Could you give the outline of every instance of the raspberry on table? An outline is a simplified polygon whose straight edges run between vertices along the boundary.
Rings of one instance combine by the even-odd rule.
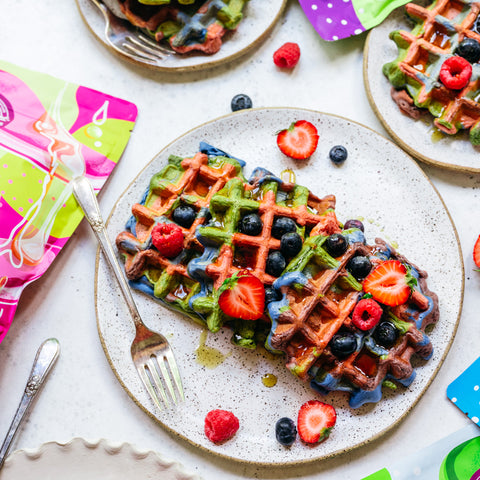
[[[205,418],[204,430],[206,435],[209,440],[215,443],[219,443],[232,438],[239,428],[239,420],[232,412],[219,409],[208,412]]]
[[[298,44],[291,42],[287,42],[277,50],[273,53],[273,60],[276,66],[283,68],[291,68],[295,67],[298,62],[300,58],[300,49]]]

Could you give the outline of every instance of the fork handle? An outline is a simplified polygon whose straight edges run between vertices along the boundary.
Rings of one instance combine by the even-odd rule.
[[[24,390],[21,400],[0,450],[0,470],[3,465],[12,443],[20,425],[46,378],[57,358],[59,354],[59,342],[54,338],[50,338],[42,343],[37,352],[30,375]]]
[[[98,241],[108,263],[110,267],[113,271],[121,290],[136,326],[143,323],[126,280],[121,267],[114,252],[112,245],[108,237],[105,226],[95,194],[90,182],[83,176],[78,176],[72,182],[74,196],[84,213]]]

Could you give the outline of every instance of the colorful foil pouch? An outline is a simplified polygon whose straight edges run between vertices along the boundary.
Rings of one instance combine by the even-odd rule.
[[[407,457],[403,457],[395,462],[365,478],[362,480],[411,480],[415,479],[428,480],[480,480],[480,429],[472,424],[464,428]]]
[[[408,3],[409,0],[298,0],[308,19],[312,24],[317,32],[324,40],[333,41],[356,35],[357,35],[378,25],[396,8]]]
[[[85,87],[66,82],[48,75],[32,71],[0,61],[0,343],[5,336],[11,324],[19,299],[24,288],[44,273],[77,227],[83,215],[72,195],[71,180],[81,175],[88,177],[96,191],[100,190],[125,149],[137,116],[137,108],[134,104]]]

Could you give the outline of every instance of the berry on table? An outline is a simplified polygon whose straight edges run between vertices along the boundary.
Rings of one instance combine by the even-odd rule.
[[[288,42],[282,46],[274,52],[273,56],[273,60],[276,66],[283,68],[288,68],[290,69],[296,66],[300,58],[300,49],[298,43]]]
[[[364,231],[364,227],[363,223],[359,220],[355,219],[350,219],[345,222],[344,227],[345,230],[353,228],[360,229],[363,233]]]
[[[346,331],[345,333],[339,333],[335,334],[329,344],[332,354],[341,359],[345,358],[352,354],[356,350],[357,346],[357,341],[355,335]]]
[[[469,83],[472,73],[472,65],[465,59],[457,55],[449,57],[444,61],[441,67],[439,77],[442,82],[448,89],[459,90],[465,87]]]
[[[240,225],[240,232],[250,236],[257,236],[262,232],[263,224],[258,214],[254,213],[246,214],[241,220]]]
[[[160,254],[168,258],[176,257],[183,249],[183,243],[184,239],[182,230],[178,225],[171,223],[158,223],[153,229],[151,235],[153,246],[158,250]]]
[[[480,236],[479,236],[476,241],[473,251],[473,259],[475,264],[479,269],[480,267]]]
[[[286,129],[281,130],[277,135],[277,145],[284,154],[292,158],[301,160],[309,158],[315,151],[317,147],[319,138],[316,127],[311,123],[305,120],[299,120],[294,122]]]
[[[286,261],[283,255],[278,251],[273,251],[269,253],[267,258],[265,271],[266,273],[275,277],[279,277],[282,273],[286,266]]]
[[[284,446],[291,446],[295,442],[297,431],[295,424],[293,420],[287,417],[282,417],[276,422],[275,429],[276,438],[279,443]]]
[[[311,444],[318,443],[328,438],[336,422],[336,413],[334,407],[328,404],[315,400],[310,400],[302,405],[298,414],[297,427],[300,438],[305,442]]]
[[[337,146],[332,147],[329,152],[329,157],[331,161],[335,164],[341,164],[346,160],[348,156],[348,152],[346,148],[345,147],[341,145],[337,145]]]
[[[377,325],[381,318],[383,313],[381,306],[374,300],[370,298],[366,298],[359,301],[355,307],[352,314],[352,323],[358,328],[363,331],[370,330],[376,325]]]
[[[194,221],[197,215],[196,211],[193,207],[189,205],[182,204],[175,208],[172,214],[172,218],[176,223],[185,228],[190,228]]]
[[[388,348],[394,345],[399,335],[399,333],[397,329],[393,323],[389,321],[384,321],[378,324],[373,334],[373,337],[377,343],[381,346]]]
[[[347,270],[352,274],[355,279],[360,280],[365,278],[370,272],[372,268],[372,265],[368,257],[359,255],[350,259],[347,265]]]
[[[473,63],[477,63],[480,59],[480,44],[477,40],[470,38],[465,38],[457,47],[454,51],[454,53],[464,58],[469,62],[473,64]]]
[[[271,232],[273,237],[277,239],[281,239],[284,234],[291,232],[296,232],[296,224],[291,218],[285,217],[276,217],[273,222]]]
[[[204,424],[204,430],[206,435],[209,440],[215,443],[219,443],[227,440],[233,437],[239,428],[239,419],[231,412],[226,410],[216,409],[207,413]]]
[[[290,232],[285,234],[281,238],[281,245],[280,250],[282,254],[286,257],[293,257],[297,255],[301,251],[303,244],[302,237],[298,233],[294,232]]]
[[[253,106],[251,98],[248,95],[244,94],[237,94],[232,98],[231,103],[231,109],[233,112],[245,109],[249,109]]]
[[[327,252],[333,257],[338,257],[342,255],[346,252],[348,245],[347,239],[343,235],[336,233],[331,235],[326,239],[325,243]]]

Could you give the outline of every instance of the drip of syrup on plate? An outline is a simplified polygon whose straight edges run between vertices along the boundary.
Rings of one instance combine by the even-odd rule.
[[[273,374],[267,373],[262,376],[262,381],[263,385],[270,388],[276,385],[277,381],[277,377]]]
[[[197,363],[209,369],[213,369],[219,366],[231,353],[224,354],[217,349],[206,345],[207,336],[208,334],[207,330],[203,330],[200,336],[200,343],[196,350],[195,349]]]
[[[282,181],[290,183],[295,183],[296,179],[296,177],[295,172],[291,169],[285,169],[280,173],[280,177]]]

